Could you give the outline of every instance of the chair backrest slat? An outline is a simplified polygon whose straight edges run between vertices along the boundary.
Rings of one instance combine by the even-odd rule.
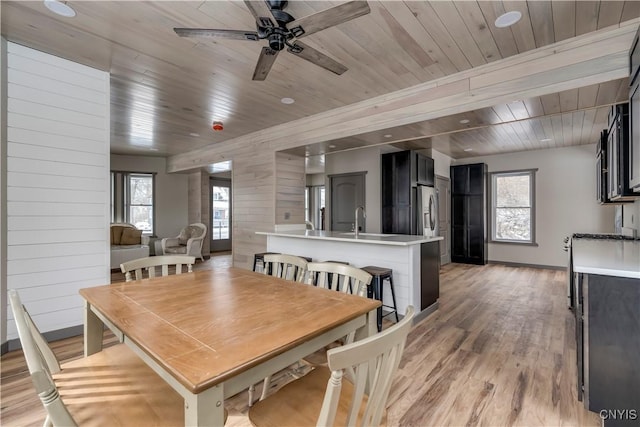
[[[317,422],[317,426],[332,425],[347,425],[376,426],[380,425],[390,390],[394,375],[397,371],[414,315],[414,307],[408,306],[404,318],[398,323],[375,335],[356,342],[332,349],[327,352],[328,365],[332,372],[332,376],[328,383],[320,415]],[[352,395],[352,400],[346,420],[335,420],[337,406],[340,394],[342,377],[345,370],[353,370],[354,391]],[[362,411],[362,417],[358,421],[358,416]],[[365,400],[365,390],[368,393]]]
[[[370,284],[372,279],[371,275],[365,271],[349,265],[331,262],[312,262],[307,265],[308,274],[307,283],[314,284],[319,287],[335,290],[342,292],[363,296],[367,296],[367,288]]]
[[[193,265],[195,262],[195,257],[186,255],[162,255],[142,258],[126,262],[121,264],[121,270],[125,275],[125,279],[127,282],[132,280],[131,272],[133,271],[135,275],[135,280],[140,280],[144,278],[144,272],[146,271],[149,278],[156,278],[156,267],[161,267],[161,273],[163,277],[169,275],[169,266],[175,266],[176,274],[182,274],[184,265],[189,273],[193,271]]]
[[[303,258],[294,255],[280,254],[264,254],[264,268],[263,273],[288,280],[303,283],[307,272],[307,266],[308,262]]]

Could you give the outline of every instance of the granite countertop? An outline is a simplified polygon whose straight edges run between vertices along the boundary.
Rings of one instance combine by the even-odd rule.
[[[640,278],[640,241],[634,240],[579,238],[573,237],[572,242],[573,270],[576,272],[583,273],[633,278]]]
[[[287,237],[307,239],[327,240],[354,243],[360,243],[405,246],[443,240],[443,237],[431,237],[416,235],[385,234],[367,233],[361,233],[356,238],[353,233],[315,230],[292,230],[290,231],[266,232],[256,232],[256,234],[271,236]]]

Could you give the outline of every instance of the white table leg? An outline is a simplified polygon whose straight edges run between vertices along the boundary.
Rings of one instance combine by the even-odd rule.
[[[355,341],[359,341],[360,340],[376,334],[377,332],[377,310],[375,309],[371,311],[366,315],[366,321],[365,325],[360,328],[356,330]]]
[[[93,312],[89,303],[85,300],[84,323],[84,356],[86,357],[102,350],[104,323]]]
[[[216,385],[196,395],[191,395],[185,398],[185,426],[224,426],[224,408],[223,385]]]

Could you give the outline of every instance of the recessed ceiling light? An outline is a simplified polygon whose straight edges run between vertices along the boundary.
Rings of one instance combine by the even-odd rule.
[[[495,26],[499,28],[505,28],[515,24],[521,19],[522,15],[519,11],[509,11],[499,16],[495,21]]]
[[[540,142],[549,142],[553,140],[550,138],[543,138],[545,139],[541,139]]]
[[[464,124],[466,124],[470,122],[470,120],[468,119],[463,119],[459,121],[459,123]]]
[[[66,1],[50,0],[44,0],[45,6],[51,11],[59,15],[66,17],[76,17],[76,11],[66,4]]]
[[[159,151],[158,148],[149,148],[150,151]]]
[[[332,144],[331,144],[330,143],[329,148],[333,148],[331,149],[336,148],[336,145]]]
[[[387,138],[391,138],[392,136],[392,134],[385,134],[384,137]]]
[[[198,133],[193,132],[189,134],[190,136],[194,137],[198,137],[201,135]]]
[[[281,103],[286,104],[292,104],[296,101],[292,98],[288,97],[285,97],[281,99]]]
[[[462,151],[469,152],[474,150],[471,148],[467,148]]]

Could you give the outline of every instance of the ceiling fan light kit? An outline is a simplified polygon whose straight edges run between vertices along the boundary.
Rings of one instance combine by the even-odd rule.
[[[258,81],[265,80],[275,61],[279,52],[285,48],[288,52],[336,74],[340,75],[347,71],[347,67],[315,49],[299,41],[300,38],[370,13],[370,7],[366,1],[351,1],[302,18],[296,19],[284,10],[289,2],[285,0],[278,0],[256,1],[245,0],[245,4],[256,20],[256,31],[220,29],[174,28],[175,33],[182,37],[207,37],[251,41],[267,40],[269,45],[262,48],[252,79]]]

